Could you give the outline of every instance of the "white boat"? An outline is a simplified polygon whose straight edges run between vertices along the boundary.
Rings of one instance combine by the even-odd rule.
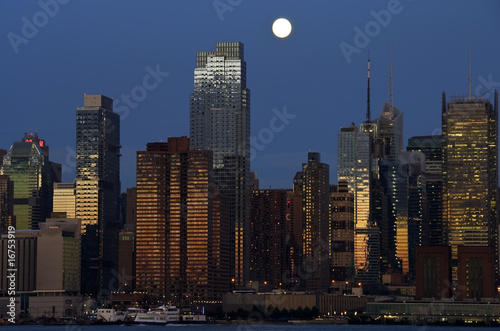
[[[179,323],[180,319],[179,310],[176,306],[170,306],[168,307],[162,306],[150,310],[150,311],[146,312],[138,312],[134,320],[135,323],[146,324],[164,324]]]
[[[124,321],[126,316],[126,312],[122,311],[116,311],[116,310],[112,308],[106,309],[100,308],[102,309],[97,309],[97,319],[98,321],[109,322],[115,322]]]
[[[126,314],[125,321],[128,322],[134,322],[136,315],[140,312],[144,312],[144,310],[140,308],[131,307],[127,309]]]

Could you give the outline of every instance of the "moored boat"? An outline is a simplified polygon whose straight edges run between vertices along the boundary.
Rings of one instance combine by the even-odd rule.
[[[176,306],[161,306],[146,312],[138,312],[134,320],[135,323],[146,324],[168,324],[179,323],[180,319],[179,310]]]

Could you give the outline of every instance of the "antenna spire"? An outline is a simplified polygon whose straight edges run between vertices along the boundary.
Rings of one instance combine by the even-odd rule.
[[[392,43],[390,46],[390,78],[389,76],[390,82],[390,97],[389,101],[390,107],[390,112],[393,113],[393,83],[392,76],[393,78],[392,67]]]
[[[470,101],[472,100],[471,87],[471,42],[469,39],[469,67],[468,84],[468,101]]]
[[[369,122],[371,117],[370,110],[370,63],[369,50],[368,52],[367,73],[367,105],[366,118],[366,122]]]

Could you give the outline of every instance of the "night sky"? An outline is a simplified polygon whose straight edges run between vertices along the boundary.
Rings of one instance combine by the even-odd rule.
[[[115,110],[121,115],[121,170],[122,190],[135,185],[136,151],[145,149],[147,142],[165,140],[170,136],[189,136],[189,96],[193,89],[193,76],[197,51],[213,51],[217,41],[240,41],[244,43],[247,66],[247,86],[251,91],[251,134],[260,145],[250,169],[257,172],[262,188],[291,188],[294,175],[306,161],[309,148],[321,153],[322,161],[330,165],[330,183],[336,183],[337,134],[341,127],[363,122],[366,110],[366,64],[369,51],[371,62],[371,99],[372,119],[379,116],[383,103],[389,99],[389,56],[392,43],[394,104],[404,112],[405,147],[410,136],[440,134],[441,91],[445,90],[448,95],[465,95],[468,90],[468,70],[469,42],[472,47],[472,94],[482,94],[493,88],[500,88],[500,1],[460,1],[387,0],[383,1],[209,0],[84,0],[1,0],[0,5],[0,45],[1,71],[0,107],[2,114],[0,125],[0,148],[7,149],[27,132],[36,132],[50,146],[50,160],[63,164],[63,181],[72,182],[75,175],[75,129],[76,107],[83,107],[83,94],[101,94],[115,98]],[[280,16],[289,19],[293,27],[291,35],[283,40],[276,37],[271,32],[272,22]],[[269,136],[271,120],[285,111],[290,115],[282,129]],[[151,71],[156,72],[156,80],[143,81]],[[138,98],[125,100],[133,91]]]

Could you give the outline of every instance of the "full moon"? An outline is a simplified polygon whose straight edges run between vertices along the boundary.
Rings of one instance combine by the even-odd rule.
[[[287,19],[283,18],[276,19],[272,26],[272,30],[275,36],[279,37],[280,38],[286,38],[291,32],[292,28],[291,24]]]

